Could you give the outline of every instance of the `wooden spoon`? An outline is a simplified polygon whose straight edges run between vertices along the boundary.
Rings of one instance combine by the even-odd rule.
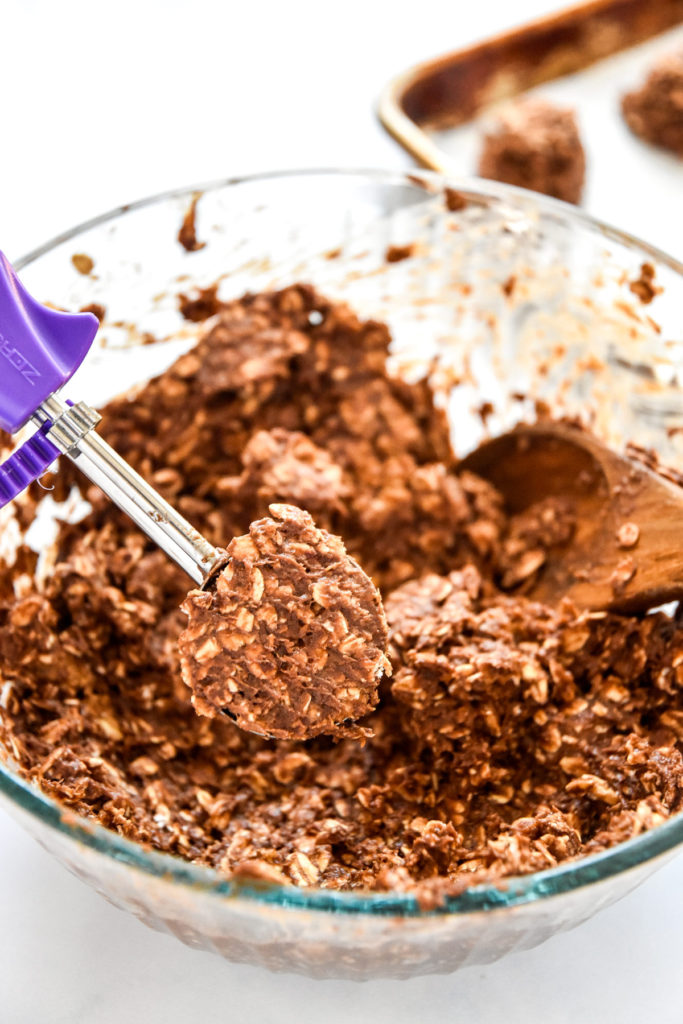
[[[518,513],[543,498],[555,496],[570,500],[576,514],[576,526],[571,542],[549,550],[547,561],[529,596],[547,603],[557,603],[564,595],[585,609],[643,610],[683,596],[683,489],[629,457],[616,454],[590,433],[579,428],[559,423],[517,427],[514,431],[484,443],[460,464],[490,481],[504,495],[510,513]]]

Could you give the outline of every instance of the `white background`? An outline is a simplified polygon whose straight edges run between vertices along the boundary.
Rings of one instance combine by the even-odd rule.
[[[410,161],[376,123],[372,105],[385,80],[403,67],[559,7],[548,0],[371,0],[216,3],[171,1],[154,3],[5,0],[0,3],[0,83],[2,87],[0,186],[0,247],[14,259],[63,229],[113,206],[163,189],[249,171],[301,166],[407,166]],[[224,963],[155,933],[111,907],[55,863],[4,815],[0,819],[0,1024],[63,1024],[265,1022],[466,1022],[610,1022],[683,1022],[683,858],[678,858],[635,893],[575,931],[486,968],[471,968],[454,976],[363,984],[312,981]],[[614,185],[622,190],[624,225],[635,200],[626,173]],[[650,197],[653,219],[672,217],[655,194]]]

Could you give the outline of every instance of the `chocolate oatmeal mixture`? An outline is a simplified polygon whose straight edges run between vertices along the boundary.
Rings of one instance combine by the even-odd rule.
[[[341,539],[316,528],[311,514],[293,506],[272,504],[269,517],[251,523],[248,534],[232,540],[226,552],[227,564],[212,587],[191,591],[182,606],[190,621],[179,639],[182,677],[192,691],[194,710],[212,717],[223,712],[245,729],[266,737],[305,739],[325,733],[364,736],[363,730],[346,725],[371,711],[377,703],[379,680],[392,669],[385,655],[387,627],[379,593],[364,571],[347,554]]]
[[[379,704],[360,722],[366,739],[318,737],[305,742],[267,739],[245,732],[224,716],[197,716],[181,673],[178,638],[188,621],[180,606],[188,589],[184,575],[98,493],[65,464],[56,480],[58,498],[75,482],[93,506],[82,523],[60,525],[53,566],[34,582],[35,555],[26,549],[0,573],[0,683],[2,690],[2,737],[23,774],[65,805],[138,842],[229,873],[312,887],[410,890],[427,906],[476,882],[542,869],[613,845],[657,825],[683,806],[683,630],[678,617],[580,613],[569,604],[548,608],[523,596],[552,546],[571,540],[572,508],[537,507],[511,518],[491,485],[454,465],[446,422],[425,382],[408,385],[386,373],[388,330],[324,299],[305,285],[274,293],[190,306],[195,317],[214,312],[203,341],[134,397],[109,403],[101,427],[104,436],[216,545],[241,535],[274,504],[299,506],[314,515],[317,528],[341,536],[348,552],[379,586],[386,606],[392,672],[381,679]],[[36,489],[19,513],[25,526],[41,493]],[[205,614],[189,598],[190,630]]]

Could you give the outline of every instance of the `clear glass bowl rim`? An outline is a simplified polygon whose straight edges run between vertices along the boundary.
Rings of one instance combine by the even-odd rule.
[[[291,885],[260,884],[251,879],[225,878],[215,871],[139,845],[65,808],[0,764],[0,793],[23,811],[65,837],[123,864],[167,882],[221,898],[240,898],[260,903],[305,910],[367,915],[426,916],[437,914],[469,914],[531,903],[607,879],[669,852],[683,842],[683,811],[652,830],[602,852],[532,874],[502,879],[492,884],[475,886],[445,900],[441,907],[423,910],[413,895],[405,893],[304,889]],[[389,171],[359,168],[314,168],[266,172],[225,178],[198,185],[169,190],[117,207],[63,232],[14,262],[18,271],[61,244],[89,230],[147,206],[231,187],[296,177],[348,179],[348,184],[403,185],[419,186],[422,181],[431,192],[450,186],[474,201],[491,199],[538,209],[567,224],[582,227],[667,266],[683,280],[683,263],[653,246],[566,203],[513,187],[483,180],[440,175],[426,171]]]

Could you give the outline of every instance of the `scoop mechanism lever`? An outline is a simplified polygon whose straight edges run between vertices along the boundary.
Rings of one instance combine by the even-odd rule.
[[[60,454],[66,455],[174,561],[200,586],[206,582],[223,556],[104,441],[94,429],[101,417],[84,402],[63,404],[56,395],[85,359],[100,325],[92,313],[68,313],[46,307],[33,298],[22,285],[4,254],[0,251],[0,428],[12,435],[31,421],[39,428],[0,464],[0,508],[5,506],[45,473]]]

